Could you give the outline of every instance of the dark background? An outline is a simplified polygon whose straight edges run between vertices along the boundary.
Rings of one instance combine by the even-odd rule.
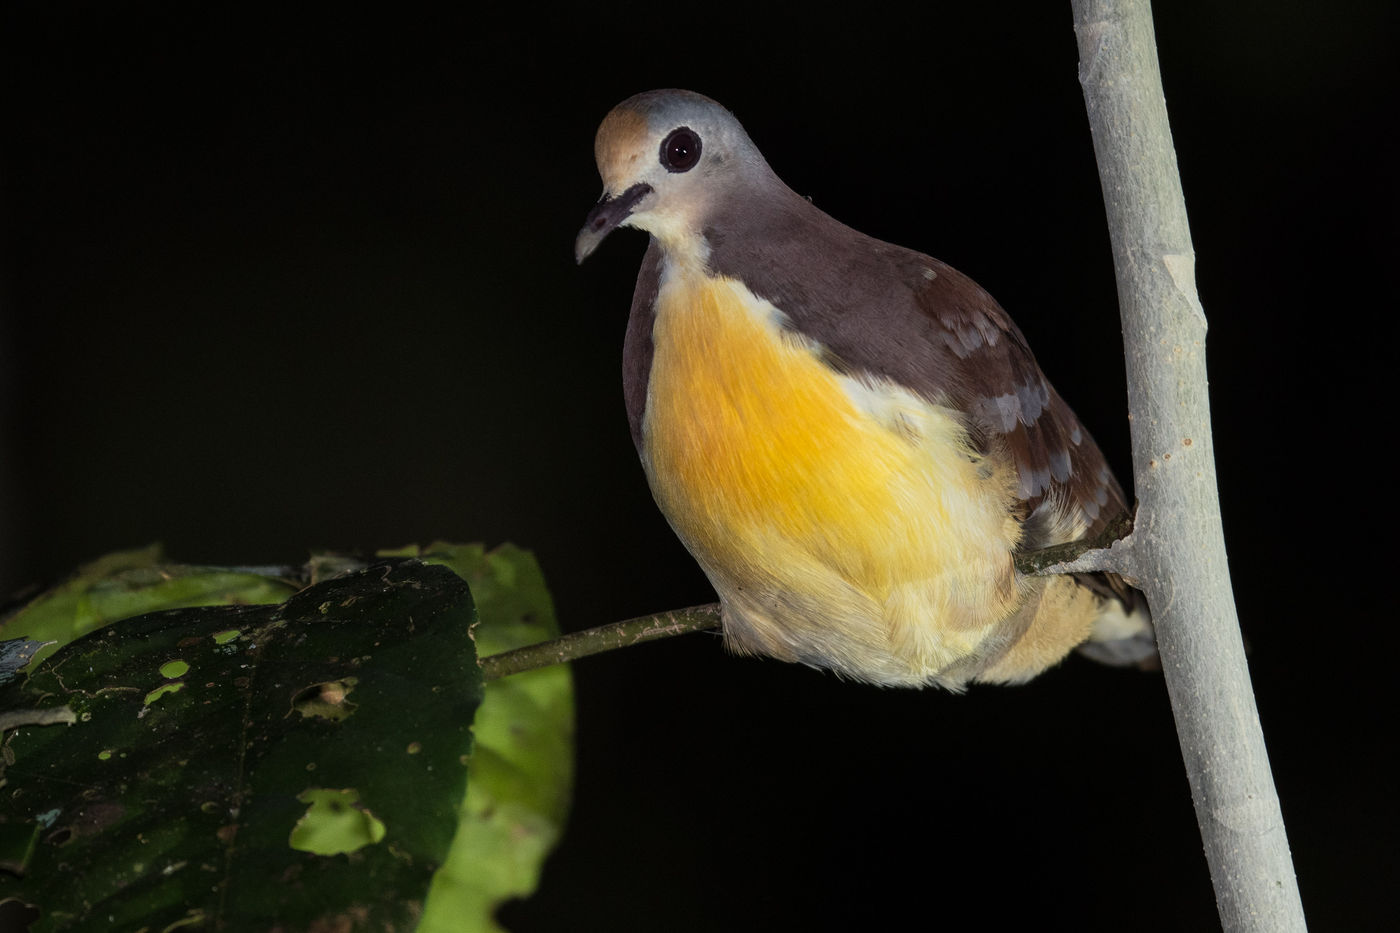
[[[590,151],[596,122],[621,98],[653,86],[690,86],[731,106],[784,179],[851,226],[941,257],[980,280],[1018,320],[1048,373],[1129,479],[1128,441],[1115,288],[1067,4],[916,6],[899,19],[868,4],[764,20],[758,10],[658,3],[481,17],[408,4],[377,12],[239,4],[3,2],[0,6],[0,593],[53,579],[102,552],[162,540],[174,558],[208,563],[299,562],[311,547],[371,548],[439,538],[519,542],[539,554],[568,630],[713,598],[652,504],[625,427],[618,370],[622,332],[644,237],[623,232],[578,270],[571,240],[600,190]],[[535,898],[503,912],[511,930],[743,930],[1056,925],[1085,930],[1203,930],[1217,924],[1209,881],[1161,678],[1072,660],[1024,688],[947,693],[868,689],[794,666],[729,658],[704,634],[578,664],[579,772],[573,820]],[[1158,40],[1208,316],[1218,469],[1236,593],[1305,903],[1315,930],[1382,929],[1396,876],[1391,559],[1374,551],[1391,510],[1396,236],[1395,4],[1215,3],[1159,3]]]

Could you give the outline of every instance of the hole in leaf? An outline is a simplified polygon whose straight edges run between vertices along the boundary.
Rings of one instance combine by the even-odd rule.
[[[0,930],[9,931],[16,933],[28,933],[31,924],[38,920],[40,916],[40,912],[35,905],[26,903],[16,898],[7,898],[0,901]]]
[[[342,680],[319,683],[300,691],[293,699],[292,707],[304,717],[318,717],[334,721],[339,721],[349,717],[357,709],[357,704],[348,700],[348,696],[352,691],[358,679],[351,677]]]
[[[177,659],[165,663],[160,666],[159,671],[162,676],[168,679],[173,680],[183,676],[190,670],[190,665],[182,660]]]
[[[173,682],[162,685],[146,695],[144,702],[147,707],[168,693],[175,693],[184,688],[184,682]]]
[[[298,795],[298,800],[311,805],[292,830],[288,841],[291,848],[319,855],[332,855],[353,852],[364,846],[379,843],[386,834],[386,825],[358,803],[358,792],[352,788],[342,790],[318,788],[309,788]]]

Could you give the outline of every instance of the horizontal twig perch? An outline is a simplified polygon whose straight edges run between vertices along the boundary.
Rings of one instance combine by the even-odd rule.
[[[600,653],[686,633],[716,628],[720,625],[720,607],[717,602],[635,618],[565,635],[559,638],[482,658],[479,662],[488,681],[525,671],[557,664]]]

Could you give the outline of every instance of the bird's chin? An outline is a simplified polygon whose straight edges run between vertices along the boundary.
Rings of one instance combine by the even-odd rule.
[[[650,185],[639,182],[615,197],[605,194],[590,211],[581,230],[576,238],[575,249],[576,262],[581,263],[591,255],[612,230],[625,223],[634,212],[645,207],[645,203],[654,192]]]

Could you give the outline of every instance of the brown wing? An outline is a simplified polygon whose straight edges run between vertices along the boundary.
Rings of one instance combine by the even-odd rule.
[[[1023,548],[1030,549],[1090,536],[1127,510],[1125,497],[1092,437],[1044,376],[1020,330],[990,295],[961,273],[936,260],[920,257],[934,274],[920,273],[926,284],[916,290],[915,299],[920,311],[939,326],[936,331],[957,363],[950,363],[946,392],[951,405],[965,412],[973,443],[983,451],[1000,448],[1013,459],[1020,481],[1019,496],[1027,508]]]

